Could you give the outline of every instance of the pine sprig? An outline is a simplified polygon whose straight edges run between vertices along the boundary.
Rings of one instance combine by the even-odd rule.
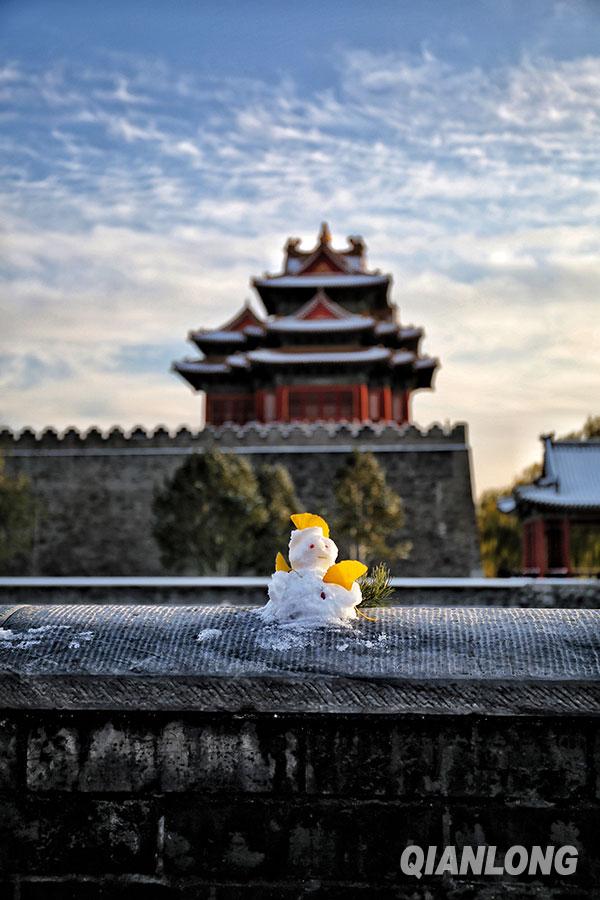
[[[391,577],[391,573],[389,567],[384,563],[380,563],[375,566],[358,581],[362,593],[363,599],[358,608],[380,607],[390,605],[394,593],[394,588],[390,585]]]

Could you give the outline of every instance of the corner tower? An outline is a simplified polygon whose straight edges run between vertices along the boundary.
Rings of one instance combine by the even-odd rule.
[[[174,363],[172,368],[196,390],[206,392],[206,425],[255,421],[270,423],[328,421],[410,422],[410,397],[415,390],[431,387],[438,361],[419,352],[424,329],[400,324],[396,307],[390,301],[391,276],[367,268],[365,242],[359,237],[349,237],[346,249],[333,249],[328,225],[323,224],[315,248],[302,251],[299,239],[291,238],[286,243],[282,273],[251,279],[267,315],[258,316],[247,303],[235,317],[216,330],[199,329],[188,334],[203,356]]]

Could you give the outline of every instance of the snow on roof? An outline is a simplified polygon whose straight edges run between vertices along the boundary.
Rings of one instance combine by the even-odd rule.
[[[366,247],[362,238],[358,236],[349,236],[347,249],[335,249],[332,245],[332,236],[327,223],[322,223],[317,243],[312,250],[300,250],[301,239],[297,238],[288,238],[285,249],[285,274],[292,274],[310,273],[311,268],[320,262],[323,257],[336,269],[343,273],[359,272],[364,270],[364,258]]]
[[[363,350],[335,352],[290,353],[267,349],[251,351],[246,356],[253,362],[268,364],[296,364],[361,363],[387,361],[391,355],[389,349],[376,347],[372,347]]]
[[[347,267],[352,270],[358,273],[362,271],[363,267],[363,260],[362,256],[358,255],[347,254],[344,258]]]
[[[298,319],[303,319],[319,317],[323,316],[327,318],[347,318],[352,315],[343,307],[334,301],[322,290],[318,290],[314,296],[304,304],[289,318]]]
[[[174,363],[174,367],[177,371],[182,372],[205,374],[211,374],[224,373],[228,372],[230,367],[225,363],[210,363],[199,360],[184,360],[179,362]]]
[[[235,315],[219,328],[223,331],[240,330],[246,325],[261,325],[262,320],[254,311],[248,298]]]
[[[518,501],[526,501],[543,506],[600,509],[600,441],[563,441],[555,442],[547,436],[544,440],[545,446],[544,475],[533,484],[518,486],[514,492]]]
[[[415,354],[410,351],[398,351],[393,354],[391,362],[393,366],[398,366],[410,364],[415,361]]]
[[[242,353],[237,353],[231,355],[227,357],[226,361],[229,366],[240,368],[247,368],[249,364],[248,362],[247,355]]]
[[[383,335],[394,334],[400,330],[398,324],[395,322],[378,322],[375,327],[375,331],[377,335]]]
[[[341,318],[300,319],[295,316],[287,316],[278,318],[267,324],[267,330],[273,332],[284,332],[319,333],[353,331],[368,329],[374,325],[374,321],[371,317],[356,315],[357,316],[348,315]]]
[[[190,333],[191,339],[196,341],[220,343],[233,343],[244,344],[246,340],[244,333],[239,331],[223,330],[206,331],[201,330]]]
[[[402,339],[409,339],[419,337],[423,335],[423,330],[421,327],[417,327],[410,325],[412,326],[401,327],[399,334]]]
[[[415,368],[419,369],[434,368],[438,364],[436,359],[428,357],[422,357],[415,360]]]
[[[350,287],[380,284],[387,284],[389,280],[389,275],[351,274],[340,274],[319,274],[303,276],[285,275],[254,279],[254,284],[258,287],[309,288],[330,287]]]

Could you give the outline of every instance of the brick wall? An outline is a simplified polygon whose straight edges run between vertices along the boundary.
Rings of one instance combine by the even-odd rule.
[[[0,830],[2,897],[11,900],[70,900],[74,898],[290,898],[302,897],[490,900],[494,898],[597,898],[600,881],[600,724],[598,719],[576,716],[483,716],[289,715],[120,712],[27,711],[3,712],[0,765],[2,800]],[[399,856],[407,843],[430,845],[495,844],[501,853],[512,845],[572,844],[580,849],[578,869],[574,876],[452,878],[431,876],[419,881],[400,875]]]

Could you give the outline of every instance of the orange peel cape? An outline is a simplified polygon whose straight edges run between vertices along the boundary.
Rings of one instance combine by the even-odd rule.
[[[343,587],[347,590],[351,589],[353,583],[368,571],[368,567],[362,563],[356,560],[345,560],[331,566],[324,575],[323,580],[324,582],[337,584]]]
[[[276,554],[275,565],[275,571],[291,572],[291,568],[280,551]]]
[[[300,513],[289,516],[292,522],[299,530],[311,527],[320,527],[325,538],[329,537],[329,526],[322,517],[309,513]]]

